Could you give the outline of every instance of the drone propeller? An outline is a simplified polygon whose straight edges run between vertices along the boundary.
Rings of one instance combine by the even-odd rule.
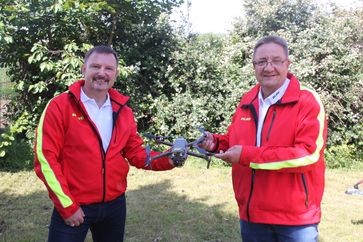
[[[156,143],[160,144],[164,144],[169,146],[173,146],[173,143],[165,141],[166,140],[172,138],[171,136],[159,136],[147,133],[143,134],[143,136],[150,139],[153,139],[157,142]]]
[[[202,128],[201,127],[197,127],[197,128],[202,134],[203,135],[196,140],[192,142],[188,143],[188,146],[192,146],[197,145],[203,142],[207,136],[207,135],[206,131]]]

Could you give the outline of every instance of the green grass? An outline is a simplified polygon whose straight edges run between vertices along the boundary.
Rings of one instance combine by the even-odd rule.
[[[0,99],[10,99],[14,94],[15,96],[14,84],[10,82],[10,80],[6,74],[6,69],[4,68],[0,68]]]
[[[230,167],[212,166],[208,171],[204,165],[194,164],[188,161],[185,167],[163,172],[154,172],[131,169],[128,178],[127,207],[127,216],[125,242],[170,241],[196,241],[240,241],[238,212],[233,193],[230,174]],[[52,204],[43,185],[32,171],[22,171],[17,173],[0,172],[0,241],[46,241],[48,226],[52,208]],[[348,241],[362,241],[363,235],[363,196],[357,196],[347,195],[343,192],[358,180],[362,179],[363,171],[328,170],[326,176],[326,189],[322,203],[323,213],[322,221],[319,227],[320,235],[319,241],[333,242]],[[86,241],[91,241],[89,235]]]

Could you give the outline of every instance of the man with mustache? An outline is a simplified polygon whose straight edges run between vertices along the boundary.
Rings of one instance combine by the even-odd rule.
[[[48,241],[53,242],[83,242],[90,228],[93,240],[100,242],[123,242],[126,213],[125,193],[127,185],[127,176],[129,169],[129,164],[138,168],[156,170],[166,170],[174,168],[173,162],[166,157],[153,160],[150,164],[146,163],[147,157],[141,137],[137,133],[137,128],[132,110],[126,105],[129,97],[124,96],[112,88],[118,74],[118,57],[114,50],[107,46],[97,46],[88,51],[85,56],[82,71],[84,79],[76,82],[70,86],[68,91],[61,94],[49,101],[40,119],[37,129],[34,149],[35,153],[35,172],[47,187],[49,195],[55,206],[51,219]],[[159,154],[151,150],[151,155]]]
[[[241,235],[244,242],[274,241],[285,242],[307,242],[318,241],[318,224],[321,218],[321,200],[323,195],[325,166],[324,161],[324,149],[326,141],[327,129],[324,109],[318,94],[309,88],[303,86],[293,74],[288,71],[290,64],[287,42],[283,38],[276,36],[266,36],[256,43],[253,54],[253,63],[257,84],[243,96],[233,117],[227,133],[222,135],[207,133],[208,137],[200,147],[218,154],[214,155],[232,165],[232,177],[234,190],[239,209]]]

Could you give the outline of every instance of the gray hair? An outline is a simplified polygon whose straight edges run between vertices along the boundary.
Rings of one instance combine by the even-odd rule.
[[[100,45],[101,46],[96,46],[92,48],[85,54],[84,61],[86,63],[88,59],[91,55],[93,53],[100,53],[109,54],[113,54],[116,60],[116,65],[118,65],[119,60],[117,56],[117,54],[110,46],[106,46]]]
[[[283,48],[284,52],[288,58],[289,53],[287,41],[284,39],[278,36],[270,35],[271,36],[266,36],[256,42],[253,52],[253,59],[258,48],[264,44],[270,43],[274,43],[281,46]]]

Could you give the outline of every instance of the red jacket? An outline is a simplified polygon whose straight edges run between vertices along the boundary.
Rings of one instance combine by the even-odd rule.
[[[35,147],[35,163],[34,168],[36,173],[45,184],[56,208],[63,218],[69,218],[81,205],[111,201],[124,193],[127,186],[127,176],[130,164],[139,168],[150,169],[145,167],[146,155],[142,140],[137,133],[137,129],[132,110],[125,105],[129,98],[122,95],[113,89],[109,90],[113,113],[113,126],[112,137],[108,149],[104,152],[100,135],[95,125],[91,120],[80,98],[80,90],[85,80],[81,80],[70,86],[69,91],[61,94],[50,101],[47,105],[40,119],[36,132]],[[173,168],[169,163],[168,158],[163,158],[152,161],[151,170],[165,170]],[[157,154],[152,151],[152,155]]]
[[[226,135],[213,135],[218,141],[218,150],[225,150],[235,145],[242,145],[242,151],[239,164],[232,164],[232,176],[235,195],[239,208],[239,215],[242,220],[248,220],[255,223],[260,223],[290,225],[300,225],[318,223],[321,217],[321,202],[324,189],[324,175],[325,171],[324,156],[324,150],[327,132],[326,120],[323,106],[318,95],[313,91],[301,86],[296,78],[289,72],[290,83],[283,97],[275,104],[269,108],[263,126],[261,137],[261,147],[256,147],[256,135],[258,119],[258,93],[261,86],[257,85],[244,95],[233,117],[232,122]]]

